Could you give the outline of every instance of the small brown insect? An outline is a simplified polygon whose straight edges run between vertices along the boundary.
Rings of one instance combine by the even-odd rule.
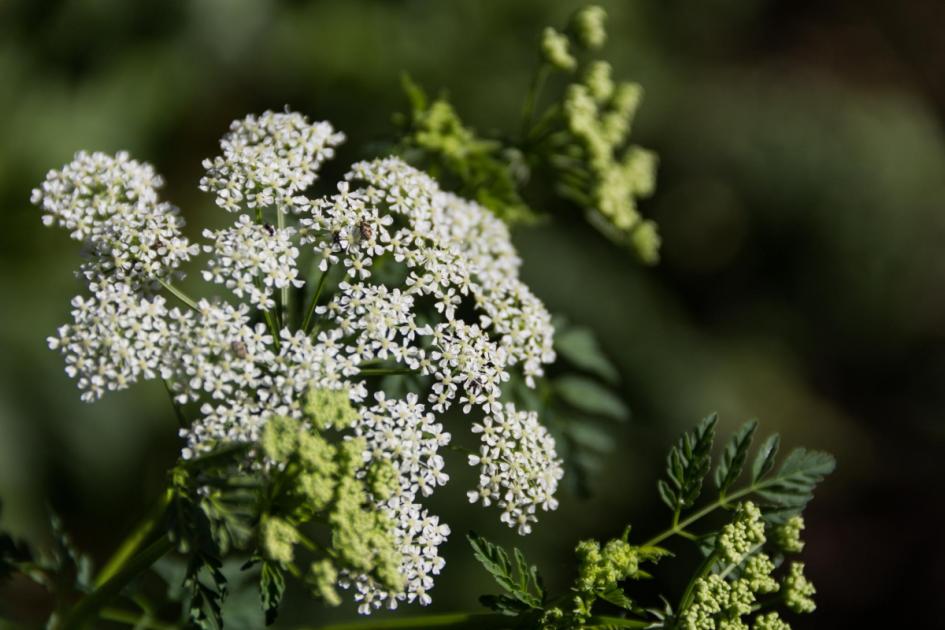
[[[231,342],[231,350],[238,358],[243,359],[247,358],[248,352],[245,343],[239,340],[234,340],[236,341]]]
[[[467,388],[468,392],[474,397],[478,397],[482,393],[484,386],[484,384],[480,378],[474,378]]]
[[[158,252],[162,249],[166,247],[164,242],[160,240],[156,240],[155,242],[151,244],[150,249],[153,251]]]
[[[268,223],[264,223],[263,227],[269,235],[270,236],[274,236],[275,232],[275,228],[270,224]]]
[[[370,240],[373,235],[373,230],[371,225],[364,221],[359,222],[359,230],[360,236],[362,240]]]

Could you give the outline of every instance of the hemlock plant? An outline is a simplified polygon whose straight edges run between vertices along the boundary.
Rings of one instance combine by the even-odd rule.
[[[589,331],[555,319],[519,277],[520,262],[508,226],[542,217],[528,202],[532,186],[549,186],[585,213],[593,225],[648,263],[658,258],[657,227],[639,214],[635,201],[653,192],[656,156],[627,142],[641,87],[612,80],[610,65],[592,56],[606,43],[604,10],[587,6],[564,29],[546,28],[538,46],[540,64],[523,110],[521,133],[513,139],[483,138],[463,123],[453,105],[404,80],[412,110],[397,119],[402,133],[387,154],[353,164],[339,182],[315,192],[320,168],[345,137],[333,127],[288,110],[251,115],[232,124],[198,186],[235,219],[229,227],[204,231],[200,244],[186,238],[178,209],[160,198],[161,178],[151,166],[128,156],[81,152],[32,192],[45,224],[65,228],[85,249],[78,273],[88,290],[72,300],[72,320],[49,338],[87,403],[146,379],[164,382],[178,425],[182,452],[154,509],[96,573],[54,521],[58,547],[37,552],[7,536],[0,537],[0,577],[18,571],[53,589],[59,603],[48,624],[52,628],[94,627],[99,619],[146,628],[222,628],[229,586],[223,561],[239,557],[242,571],[255,580],[267,625],[275,621],[288,578],[298,580],[329,607],[350,599],[373,620],[357,627],[594,628],[788,628],[782,615],[813,612],[815,590],[794,555],[803,551],[801,513],[834,461],[825,454],[796,449],[775,469],[779,437],[768,438],[745,470],[756,423],[747,423],[728,441],[714,469],[716,496],[697,509],[711,465],[716,417],[707,418],[671,448],[659,494],[672,513],[670,528],[642,542],[632,541],[630,527],[618,539],[577,543],[575,581],[568,592],[552,597],[525,556],[468,533],[473,553],[504,592],[480,598],[491,613],[461,613],[386,620],[382,611],[404,604],[428,605],[445,561],[438,550],[452,530],[423,503],[450,480],[443,453],[456,448],[478,472],[476,487],[464,489],[470,503],[498,511],[500,521],[522,536],[540,526],[540,513],[557,508],[562,480],[579,489],[609,439],[597,423],[627,418],[626,406],[609,389],[617,375]],[[673,559],[676,539],[690,540],[703,554],[682,593],[643,603],[633,586]],[[178,621],[161,620],[134,581],[168,556],[184,559],[168,596],[181,603]],[[181,287],[185,267],[196,265],[208,297],[189,296]],[[566,84],[557,98],[542,98],[545,81],[557,72]],[[566,373],[549,380],[545,368],[558,358]],[[471,449],[453,444],[456,431],[475,444]]]

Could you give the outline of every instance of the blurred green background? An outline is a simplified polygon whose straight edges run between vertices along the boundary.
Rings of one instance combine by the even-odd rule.
[[[945,141],[945,3],[938,1],[627,0],[602,3],[610,13],[607,54],[618,78],[634,78],[647,88],[633,137],[661,155],[658,192],[642,206],[662,227],[665,259],[656,269],[643,269],[563,207],[554,223],[516,233],[527,280],[552,309],[594,329],[624,375],[624,395],[634,412],[586,501],[570,495],[521,545],[556,586],[570,580],[570,550],[579,537],[616,535],[629,522],[640,534],[662,529],[667,518],[654,489],[665,447],[708,411],[719,410],[725,430],[757,415],[766,431],[781,431],[786,442],[831,450],[840,466],[809,509],[806,560],[818,590],[818,611],[797,627],[918,627],[945,614],[942,457],[945,440]],[[462,115],[481,131],[513,129],[534,64],[537,38],[543,26],[563,24],[578,2],[174,0],[0,0],[0,201],[6,221],[0,229],[0,491],[3,526],[40,541],[47,535],[46,505],[60,513],[77,542],[101,561],[146,509],[176,453],[175,423],[159,385],[140,386],[85,406],[44,339],[67,319],[79,246],[60,232],[44,230],[28,199],[31,188],[80,149],[128,150],[167,176],[166,197],[183,208],[192,235],[221,217],[197,188],[201,159],[214,154],[230,119],[284,105],[337,125],[350,139],[328,171],[338,173],[369,143],[391,134],[390,113],[405,110],[398,75],[406,70],[428,89],[446,89]],[[447,501],[436,507],[454,527],[446,571],[433,592],[435,610],[476,609],[475,596],[492,587],[466,551],[462,534],[470,525],[505,543],[514,538],[491,513]],[[328,612],[294,589],[282,616],[286,625],[353,617],[353,608]],[[18,581],[0,590],[0,598],[27,614],[44,606],[40,592]]]

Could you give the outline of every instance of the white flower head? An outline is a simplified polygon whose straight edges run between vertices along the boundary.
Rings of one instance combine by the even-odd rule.
[[[44,210],[43,223],[50,226],[55,225],[68,229],[72,238],[84,243],[88,260],[79,269],[91,283],[118,282],[135,288],[150,287],[155,281],[177,275],[177,268],[199,252],[198,246],[189,242],[181,233],[183,221],[175,207],[159,200],[157,191],[163,182],[150,165],[132,160],[125,151],[112,156],[101,153],[78,152],[73,161],[58,170],[50,171],[42,185],[32,192],[32,202]]]
[[[478,455],[468,455],[469,465],[479,466],[479,484],[477,490],[468,492],[470,502],[481,502],[485,507],[494,503],[503,510],[500,520],[524,535],[530,533],[532,523],[537,521],[536,512],[539,507],[546,511],[556,509],[557,501],[554,496],[558,483],[563,475],[562,463],[556,454],[554,440],[543,426],[538,423],[536,412],[517,411],[513,404],[507,403],[502,411],[486,417],[482,423],[474,424],[473,431],[480,434],[481,443]]]
[[[200,190],[216,194],[216,204],[231,213],[247,208],[262,208],[274,206],[284,211],[290,209],[293,196],[309,187],[315,181],[320,164],[334,155],[334,148],[344,140],[343,134],[336,132],[328,122],[311,123],[301,114],[290,112],[279,113],[268,111],[258,116],[252,115],[232,123],[229,133],[221,141],[223,155],[203,162],[207,174],[200,180]]]

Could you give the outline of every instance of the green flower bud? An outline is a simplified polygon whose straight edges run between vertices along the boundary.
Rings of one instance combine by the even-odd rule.
[[[303,411],[316,427],[332,428],[336,430],[342,430],[350,427],[358,417],[356,409],[352,406],[348,390],[343,389],[312,388],[308,390],[303,408]]]
[[[299,540],[298,531],[291,524],[280,518],[265,518],[261,526],[261,546],[267,558],[284,564],[292,561],[294,556],[293,547]]]
[[[337,583],[338,576],[337,571],[331,561],[326,559],[310,564],[308,580],[316,594],[322,598],[329,606],[336,606],[340,605],[342,600],[335,587]]]
[[[756,617],[752,626],[753,630],[792,630],[789,624],[783,621],[777,612],[770,612]]]
[[[580,45],[588,49],[599,49],[606,41],[606,32],[604,24],[607,16],[606,11],[600,6],[592,5],[583,8],[573,15],[571,26]]]
[[[572,56],[569,50],[570,45],[568,37],[551,27],[547,27],[543,32],[541,44],[541,50],[544,60],[555,68],[566,71],[573,71],[577,64],[576,59]]]
[[[391,497],[399,488],[399,475],[393,464],[385,460],[375,461],[367,468],[367,481],[369,490],[376,500],[384,501]]]
[[[816,605],[812,597],[816,592],[814,585],[807,579],[803,572],[805,564],[796,562],[791,564],[790,571],[784,580],[785,598],[786,605],[792,610],[799,613],[808,613],[812,612],[816,609]]]
[[[775,592],[779,589],[779,585],[772,575],[775,568],[773,563],[769,557],[763,553],[750,557],[744,568],[742,575],[742,579],[746,581],[754,593],[771,593]]]
[[[659,261],[659,252],[661,244],[661,240],[656,225],[653,221],[647,220],[640,223],[631,234],[631,243],[642,261],[647,264],[654,264]]]
[[[286,462],[297,449],[300,432],[300,424],[296,419],[280,416],[274,416],[267,421],[263,430],[261,441],[263,451],[268,458],[277,462]]]
[[[588,88],[591,94],[598,104],[604,105],[612,96],[615,88],[611,75],[611,65],[605,61],[595,61],[588,65],[583,82]]]
[[[775,541],[785,552],[792,553],[800,553],[804,547],[804,543],[801,539],[801,532],[805,527],[803,516],[797,515],[790,518],[786,523],[775,530]]]
[[[727,562],[736,565],[740,564],[751,550],[763,544],[765,539],[764,523],[761,518],[761,512],[752,502],[746,501],[740,505],[732,522],[728,524],[722,529],[717,544],[717,548]]]

